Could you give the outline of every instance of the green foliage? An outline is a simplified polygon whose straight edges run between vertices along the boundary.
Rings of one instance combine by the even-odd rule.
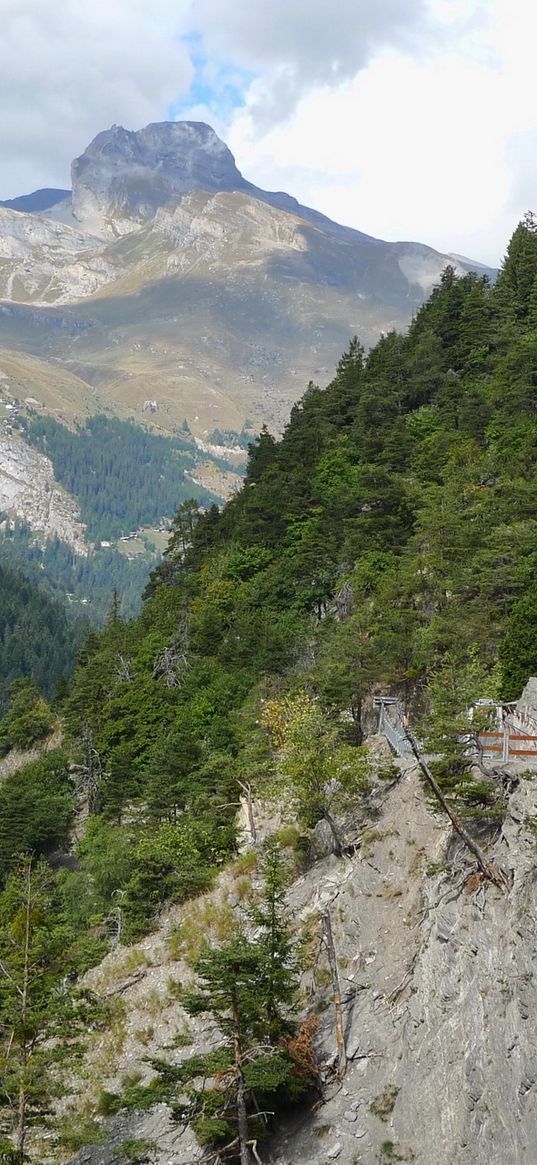
[[[191,1122],[201,1145],[215,1147],[234,1143],[240,1131],[241,1103],[250,1136],[265,1136],[267,1121],[259,1118],[259,1112],[274,1112],[298,1100],[313,1085],[304,1058],[293,1057],[293,1007],[296,1001],[298,965],[284,911],[284,896],[288,872],[276,843],[267,844],[260,864],[264,886],[251,905],[249,914],[255,938],[243,932],[216,948],[205,947],[194,964],[198,985],[180,996],[182,1005],[190,1015],[211,1014],[223,1037],[220,1046],[212,1053],[192,1055],[176,1066],[153,1060],[158,1076],[157,1092],[173,1103],[175,1119]],[[239,1159],[238,1148],[231,1159]]]
[[[300,864],[308,860],[312,826],[324,818],[341,852],[340,818],[366,810],[371,765],[361,745],[373,694],[386,689],[402,698],[418,717],[443,791],[459,813],[489,817],[500,810],[494,784],[468,764],[467,740],[487,723],[487,707],[468,721],[468,708],[487,697],[515,699],[537,664],[537,422],[537,232],[531,215],[515,231],[496,288],[474,274],[458,278],[450,266],[404,337],[390,332],[367,356],[355,338],[326,390],[310,384],[279,441],[265,429],[249,445],[245,484],[223,509],[202,509],[183,476],[195,454],[188,433],[171,442],[100,417],[73,434],[48,421],[32,423],[32,438],[53,457],[58,475],[81,499],[90,528],[104,536],[174,512],[169,549],[151,577],[141,612],[130,621],[135,595],[109,609],[112,589],[126,586],[116,556],[78,560],[58,544],[35,549],[22,529],[6,534],[2,554],[23,553],[32,582],[46,574],[52,587],[81,599],[85,588],[102,612],[108,569],[107,616],[79,653],[73,684],[61,700],[67,755],[55,752],[5,779],[0,787],[0,869],[6,886],[16,874],[19,852],[49,855],[67,844],[76,793],[90,816],[76,851],[77,869],[62,870],[54,881],[54,918],[71,929],[79,968],[96,958],[108,925],[122,925],[126,938],[146,933],[168,901],[184,902],[210,886],[218,869],[235,851],[235,814],[245,785],[290,807],[300,823],[279,834]],[[234,920],[230,905],[216,922],[214,904],[185,907],[180,947],[198,955],[196,990],[180,994],[190,1011],[214,1016],[223,1036],[218,1051],[171,1066],[159,1062],[154,1082],[105,1101],[114,1109],[171,1100],[178,1116],[191,1118],[202,1145],[221,1145],[236,1137],[238,1066],[234,1040],[248,1053],[240,1065],[251,1129],[261,1134],[254,1104],[273,1112],[311,1084],[311,1032],[301,1070],[293,1048],[296,966],[283,908],[286,871],[274,846],[260,858],[264,889],[250,902],[247,883],[237,884],[237,932],[220,946],[203,946],[203,927],[219,943]],[[6,568],[0,568],[0,701],[17,673],[46,693],[69,664],[69,626],[46,600]],[[19,687],[0,730],[3,747],[44,739],[53,721],[35,687]],[[388,1113],[393,1096],[378,1098]]]
[[[537,674],[537,587],[534,583],[514,605],[506,630],[506,635],[500,646],[501,678],[502,698],[507,701],[515,699],[519,696],[529,677]]]
[[[79,969],[73,931],[63,915],[56,893],[53,875],[43,860],[33,864],[30,858],[21,858],[17,868],[9,877],[0,898],[0,1070],[3,1085],[0,1101],[0,1117],[3,1132],[7,1133],[15,1150],[23,1156],[29,1127],[47,1115],[53,1096],[61,1094],[63,1074],[78,1049],[77,1037],[88,1022],[88,1008],[83,996],[76,997],[68,985],[69,974]]]
[[[59,602],[52,599],[36,582],[32,582],[19,571],[2,562],[0,566],[0,712],[6,709],[10,685],[15,678],[26,677],[32,680],[44,694],[50,697],[60,676],[71,671],[77,644],[78,633],[70,624],[65,612]]]
[[[87,634],[90,624],[102,625],[108,610],[114,586],[122,596],[122,609],[130,618],[139,612],[142,594],[153,559],[145,553],[130,559],[113,547],[103,548],[98,546],[86,555],[77,554],[68,544],[57,538],[49,538],[44,545],[35,541],[35,537],[29,528],[16,523],[13,528],[0,532],[0,555],[4,563],[13,570],[22,570],[27,579],[58,604],[65,604],[66,594],[69,602],[66,619],[65,610],[61,612],[63,622],[67,624],[67,659],[61,668],[70,674],[74,656]],[[49,652],[52,663],[62,643],[62,635],[54,636],[54,644],[51,636]],[[48,613],[40,628],[43,634],[50,626],[50,633],[55,629]]]
[[[342,840],[333,815],[355,809],[359,799],[368,789],[369,767],[366,754],[359,749],[342,742],[337,725],[330,724],[319,704],[304,692],[293,697],[288,696],[281,700],[267,701],[264,711],[264,722],[278,751],[272,795],[289,801],[304,824],[311,826],[323,818],[332,832],[336,852],[341,852]]]
[[[367,356],[354,340],[325,391],[310,384],[279,442],[264,429],[250,445],[245,485],[222,510],[201,511],[194,499],[179,496],[167,554],[151,580],[142,614],[130,624],[117,615],[87,643],[64,707],[69,738],[83,783],[94,782],[93,820],[79,855],[102,915],[116,910],[120,894],[128,933],[139,934],[153,923],[167,897],[182,899],[210,882],[219,863],[233,851],[238,780],[284,799],[307,828],[324,818],[333,833],[336,851],[342,847],[336,819],[365,805],[369,767],[360,747],[370,693],[388,688],[430,710],[427,733],[446,754],[443,781],[459,810],[494,810],[489,785],[471,773],[456,741],[470,704],[485,695],[501,654],[504,692],[514,697],[534,664],[531,599],[537,528],[537,443],[533,414],[536,337],[527,289],[534,245],[533,225],[522,223],[496,290],[474,274],[458,279],[450,267],[404,337],[391,332]],[[286,730],[272,748],[261,721],[278,707]]]
[[[214,872],[212,861],[220,853],[218,840],[206,826],[195,818],[185,816],[178,825],[166,824],[155,830],[145,830],[140,833],[134,850],[131,875],[125,886],[125,905],[128,938],[133,938],[145,933],[157,916],[159,910],[167,900],[180,902],[207,889],[211,883]]]
[[[82,520],[87,524],[89,537],[100,539],[114,538],[145,526],[157,525],[163,516],[171,516],[179,501],[195,494],[201,502],[211,504],[215,497],[185,478],[185,471],[195,467],[194,442],[185,437],[165,438],[150,433],[133,423],[100,415],[92,417],[74,432],[49,417],[36,418],[25,426],[25,436],[52,460],[56,477],[79,501]]]
[[[481,731],[494,729],[494,705],[475,706],[479,700],[494,700],[497,696],[498,677],[497,669],[488,674],[480,660],[476,644],[470,648],[466,663],[459,666],[449,653],[430,675],[429,685],[430,703],[429,711],[423,722],[423,735],[427,751],[442,758],[431,765],[442,789],[456,809],[466,815],[494,811],[498,803],[498,787],[492,781],[481,778],[471,771],[475,761],[474,751],[469,751],[469,742],[477,740]]]
[[[19,853],[24,852],[47,855],[67,843],[75,807],[74,791],[69,779],[69,763],[64,751],[57,749],[45,754],[38,760],[10,774],[0,785],[0,882],[13,866]]]
[[[155,1153],[157,1149],[155,1142],[145,1138],[131,1138],[122,1142],[118,1147],[113,1159],[113,1165],[151,1165],[155,1158]]]
[[[17,679],[10,684],[8,710],[0,723],[0,753],[7,753],[11,748],[29,749],[52,734],[54,725],[51,711],[42,697],[38,688],[33,680]]]

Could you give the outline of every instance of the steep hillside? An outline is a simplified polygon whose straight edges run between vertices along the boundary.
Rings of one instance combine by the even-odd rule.
[[[46,696],[51,697],[59,679],[72,671],[76,652],[86,629],[76,625],[67,616],[62,604],[54,600],[40,587],[33,583],[20,572],[0,563],[0,710],[5,712],[10,684],[21,677],[32,679]]]
[[[449,270],[404,337],[391,332],[367,355],[352,341],[325,391],[310,386],[278,442],[265,429],[251,445],[244,487],[223,507],[202,512],[188,500],[177,509],[165,558],[153,573],[140,617],[127,623],[114,603],[103,631],[90,637],[62,705],[63,746],[5,780],[0,791],[0,976],[0,1052],[10,1073],[1,1114],[10,1143],[38,1161],[117,1162],[268,1161],[387,1165],[391,1161],[523,1165],[535,1140],[537,1119],[532,1037],[536,786],[534,760],[488,763],[481,746],[496,731],[497,701],[518,699],[523,681],[537,671],[535,366],[537,281],[537,223],[530,215],[513,235],[497,284]],[[386,743],[375,738],[375,696],[398,699],[430,764],[393,764]],[[28,1035],[17,989],[28,946],[42,962],[31,981],[39,1040],[34,1075],[25,1077]],[[15,698],[3,723],[20,738],[26,721]],[[38,928],[24,905],[35,896]]]
[[[30,448],[18,435],[0,432],[0,509],[4,522],[17,520],[27,525],[42,538],[59,538],[70,546],[79,554],[85,555],[89,550],[84,537],[85,527],[81,522],[77,506],[73,499],[55,479],[52,465],[48,458]]]
[[[210,445],[201,450],[187,431],[168,439],[129,423],[98,414],[76,428],[61,424],[42,408],[37,412],[34,397],[22,400],[13,393],[22,390],[21,377],[33,374],[32,364],[6,358],[0,390],[0,409],[6,414],[0,424],[0,560],[23,569],[69,606],[80,604],[93,622],[101,623],[110,606],[114,589],[120,593],[125,615],[137,612],[148,575],[166,544],[168,525],[179,504],[188,498],[208,507],[238,482],[245,455],[244,449]]]
[[[256,1145],[263,1165],[323,1165],[336,1159],[340,1165],[384,1165],[399,1161],[419,1165],[520,1165],[532,1156],[537,1131],[531,1015],[536,1002],[530,953],[535,945],[535,844],[532,826],[537,798],[537,779],[523,781],[511,799],[501,838],[491,852],[503,862],[507,851],[512,884],[508,896],[484,886],[473,887],[464,853],[452,844],[448,829],[426,803],[416,769],[403,765],[399,782],[379,800],[375,827],[364,833],[361,851],[342,862],[333,857],[320,860],[292,886],[287,899],[299,932],[319,943],[317,957],[303,977],[303,1002],[320,1017],[318,1043],[325,1076],[323,1103],[317,1099],[299,1112],[282,1114],[272,1141]],[[172,985],[192,975],[176,937],[188,910],[175,906],[164,916],[156,933],[130,949],[113,951],[88,979],[100,992],[116,992],[123,1001],[123,1042],[97,1035],[90,1055],[89,1087],[116,1095],[137,1069],[145,1080],[151,1074],[145,1058],[162,1056],[162,1048],[177,1043],[174,1062],[205,1046],[210,1033],[184,1011]],[[153,1165],[183,1165],[204,1159],[191,1131],[170,1118],[170,1109],[160,1103],[149,1110],[119,1115],[97,1126],[107,1142],[86,1147],[70,1159],[72,1165],[114,1165],[127,1141],[145,1143]],[[348,1067],[340,1083],[330,1070],[337,1060],[332,989],[326,952],[320,944],[323,912],[330,909],[345,1004],[345,1031]],[[201,925],[236,897],[237,876],[215,892],[212,913],[206,900],[191,905],[192,918]]]

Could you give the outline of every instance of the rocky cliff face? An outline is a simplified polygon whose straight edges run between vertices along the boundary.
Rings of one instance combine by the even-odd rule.
[[[322,909],[330,909],[344,999],[348,1069],[340,1083],[330,1070],[336,1061],[333,1008],[324,954],[303,976],[304,1002],[320,1017],[319,1052],[326,1080],[325,1101],[286,1120],[260,1154],[265,1165],[389,1165],[394,1161],[433,1165],[534,1165],[537,1140],[537,1044],[532,1017],[537,1009],[536,958],[537,936],[537,856],[532,825],[537,803],[537,776],[522,780],[510,799],[504,825],[490,841],[490,853],[506,873],[510,888],[506,894],[480,880],[443,821],[428,805],[416,768],[401,761],[401,779],[387,792],[380,792],[376,825],[362,830],[361,847],[352,858],[321,860],[292,887],[289,900],[299,924],[315,935]],[[119,990],[127,1008],[121,1048],[113,1056],[103,1040],[92,1050],[103,1087],[117,1088],[123,1072],[149,1072],[143,1056],[161,1054],[179,1032],[201,1049],[211,1038],[210,1025],[189,1020],[169,989],[175,978],[188,981],[188,968],[171,954],[167,939],[180,913],[175,909],[165,921],[160,932],[139,944],[137,957],[118,948],[91,978],[100,989]],[[183,1165],[198,1158],[191,1132],[172,1123],[162,1105],[149,1113],[117,1118],[108,1125],[110,1142],[80,1151],[70,1165],[111,1165],[119,1144],[132,1137],[155,1139],[157,1165]],[[220,904],[234,900],[233,884],[223,878],[213,895]],[[204,903],[182,909],[203,927]]]
[[[48,458],[17,437],[0,434],[0,513],[8,519],[18,519],[30,527],[32,531],[46,538],[56,537],[71,545],[78,554],[88,553],[88,546],[84,541],[84,527],[80,522],[76,504],[66,491],[55,481],[52,465]]]
[[[110,234],[119,219],[127,232],[130,220],[144,220],[185,192],[200,189],[209,191],[238,190],[246,186],[229,149],[207,124],[193,122],[166,122],[149,125],[137,132],[131,132],[118,125],[99,134],[72,164],[73,212],[75,219],[83,223],[90,223],[105,233],[108,225]]]
[[[26,303],[63,303],[87,296],[112,279],[118,267],[100,253],[100,244],[88,234],[36,214],[26,214],[0,207],[0,297],[8,301]]]

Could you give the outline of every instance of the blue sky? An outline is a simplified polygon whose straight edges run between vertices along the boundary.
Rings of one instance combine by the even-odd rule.
[[[67,186],[70,162],[98,132],[114,123],[136,129],[151,121],[182,117],[209,121],[235,153],[240,170],[253,182],[272,189],[284,189],[335,218],[379,237],[414,239],[497,264],[514,227],[525,210],[536,206],[537,114],[534,91],[534,47],[537,40],[537,7],[528,0],[330,0],[258,0],[108,0],[61,0],[2,0],[2,36],[0,40],[0,197],[10,197],[42,185]]]
[[[189,119],[198,108],[211,115],[211,123],[217,121],[220,126],[227,124],[238,109],[245,105],[246,95],[256,76],[254,72],[228,61],[215,59],[206,50],[203,37],[200,32],[193,32],[182,38],[194,70],[187,93],[183,93],[170,103],[164,115],[172,120]]]

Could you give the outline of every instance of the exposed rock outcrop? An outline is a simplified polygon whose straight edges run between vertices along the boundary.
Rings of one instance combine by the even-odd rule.
[[[329,908],[344,994],[348,1069],[341,1083],[330,1073],[336,1059],[333,1007],[323,955],[304,975],[305,999],[320,1018],[319,1050],[327,1082],[325,1102],[285,1120],[270,1143],[262,1148],[262,1160],[271,1165],[323,1165],[335,1159],[342,1165],[388,1165],[393,1161],[440,1165],[533,1165],[537,1140],[537,1044],[532,1017],[537,1009],[535,964],[537,945],[537,856],[531,824],[537,804],[537,777],[521,781],[509,802],[506,820],[491,845],[491,855],[507,874],[511,888],[507,894],[478,878],[444,823],[429,807],[418,773],[409,762],[401,762],[402,779],[382,796],[378,821],[362,833],[361,848],[352,858],[324,858],[294,884],[289,901],[299,921],[314,937],[323,910]],[[106,1086],[114,1087],[123,1072],[143,1065],[143,1054],[156,1054],[187,1021],[177,1001],[166,997],[166,983],[183,974],[184,964],[174,963],[163,940],[165,930],[139,944],[146,960],[141,979],[121,993],[128,1010],[128,1036]],[[158,1141],[157,1165],[181,1165],[196,1159],[189,1136],[179,1137]],[[132,1117],[120,1128],[113,1124],[114,1144],[127,1126],[133,1136],[147,1138],[166,1114],[161,1111]],[[71,1165],[106,1165],[113,1160],[112,1146],[81,1150]],[[144,1010],[152,999],[154,1016],[145,1047],[136,1052],[136,1032],[145,1022]],[[189,1028],[193,1047],[207,1045],[208,1028]],[[222,884],[218,893],[223,902],[232,892]],[[126,955],[109,955],[111,973],[113,961]]]
[[[99,134],[72,164],[73,212],[75,219],[83,223],[90,223],[105,233],[113,234],[112,220],[119,221],[151,218],[158,208],[168,204],[184,192],[199,189],[210,191],[239,190],[247,185],[237,168],[231,151],[207,124],[196,122],[166,122],[151,124],[134,133],[117,125]]]
[[[116,275],[118,266],[100,253],[102,243],[84,232],[37,214],[23,213],[0,207],[0,298],[20,303],[65,303],[90,295]]]
[[[9,519],[17,518],[45,538],[56,537],[71,545],[78,554],[88,553],[88,545],[84,540],[84,526],[80,521],[76,503],[55,479],[52,465],[49,459],[17,437],[0,435],[0,512]]]

